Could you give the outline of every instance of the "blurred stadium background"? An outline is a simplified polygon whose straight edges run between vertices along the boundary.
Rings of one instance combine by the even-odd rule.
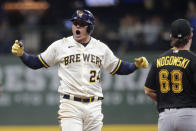
[[[153,59],[166,49],[170,48],[169,39],[170,23],[177,18],[187,18],[191,23],[192,27],[196,30],[196,2],[188,0],[96,0],[7,0],[0,0],[0,93],[0,131],[37,131],[41,130],[54,131],[59,131],[57,116],[58,106],[58,96],[57,89],[59,85],[56,66],[49,69],[43,69],[34,71],[24,66],[20,60],[11,54],[11,47],[15,39],[24,40],[25,46],[25,50],[30,53],[37,54],[45,50],[52,42],[65,36],[71,35],[71,24],[69,19],[74,11],[81,8],[89,9],[96,16],[96,24],[93,37],[97,38],[106,43],[115,53],[119,57],[127,61],[131,61],[138,56],[146,56],[151,63]],[[148,69],[144,70],[139,70],[134,73],[127,76],[112,76],[107,73],[103,72],[103,90],[105,99],[103,101],[104,124],[103,131],[156,131],[158,114],[156,110],[156,104],[146,97],[143,88]],[[196,34],[193,39],[192,51],[196,51]]]

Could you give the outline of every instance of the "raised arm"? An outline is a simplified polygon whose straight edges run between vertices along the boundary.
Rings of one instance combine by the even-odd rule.
[[[140,58],[135,58],[135,63],[131,62],[133,63],[125,62],[123,62],[121,63],[119,68],[116,73],[116,74],[121,75],[127,75],[133,72],[138,68],[148,68],[149,63],[148,62],[146,58],[144,57],[138,57]]]
[[[24,51],[24,46],[21,40],[20,42],[17,40],[16,40],[12,47],[12,52],[15,56],[19,56],[23,63],[27,66],[32,69],[39,69],[43,67],[44,67],[42,63],[38,57],[39,56],[29,54],[25,52]]]

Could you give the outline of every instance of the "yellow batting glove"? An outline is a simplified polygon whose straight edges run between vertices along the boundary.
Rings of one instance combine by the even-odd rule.
[[[146,58],[144,57],[138,57],[140,58],[135,58],[135,64],[137,68],[148,68],[149,63],[148,62]]]
[[[19,40],[15,40],[15,42],[12,47],[12,53],[16,56],[22,56],[24,52],[24,48],[23,43],[18,41]]]

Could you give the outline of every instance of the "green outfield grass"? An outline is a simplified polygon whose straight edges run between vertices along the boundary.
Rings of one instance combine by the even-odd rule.
[[[143,125],[137,124],[139,125],[104,125],[102,131],[157,131],[157,125]],[[0,131],[60,131],[60,130],[59,126],[0,126]]]

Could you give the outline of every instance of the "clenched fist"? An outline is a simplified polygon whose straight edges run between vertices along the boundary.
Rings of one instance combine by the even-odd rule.
[[[18,41],[19,40],[15,40],[15,42],[12,47],[12,53],[16,56],[22,56],[24,52],[24,48],[23,43]]]
[[[146,58],[144,57],[138,57],[140,58],[135,58],[135,64],[137,68],[148,68],[149,63],[148,62]]]

